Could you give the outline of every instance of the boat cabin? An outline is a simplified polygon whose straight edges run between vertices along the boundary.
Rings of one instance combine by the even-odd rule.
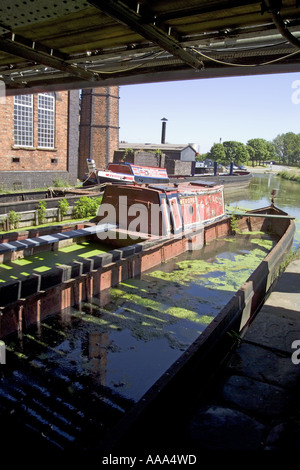
[[[154,185],[111,184],[106,186],[101,206],[98,208],[97,223],[103,223],[114,224],[121,230],[131,233],[135,232],[147,237],[161,237],[180,234],[192,230],[199,229],[208,223],[213,222],[225,215],[224,205],[223,186],[208,182],[197,181],[178,184]]]
[[[169,180],[166,168],[136,165],[128,162],[114,163],[109,163],[106,170],[98,170],[95,166],[92,160],[88,160],[89,178],[86,178],[86,182],[95,184],[116,183],[120,182],[125,183],[153,184],[160,183],[168,183]]]

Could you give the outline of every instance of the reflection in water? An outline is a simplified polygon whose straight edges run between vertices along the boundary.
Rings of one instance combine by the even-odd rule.
[[[253,178],[247,190],[230,194],[225,197],[226,204],[230,204],[231,207],[239,207],[245,209],[253,209],[270,205],[271,199],[271,190],[276,189],[275,204],[276,206],[295,218],[296,228],[296,235],[295,233],[293,248],[296,249],[300,247],[300,183],[292,181],[288,181],[272,174],[256,174]]]
[[[234,293],[253,271],[271,248],[274,242],[271,237],[254,233],[213,242],[199,251],[188,252],[164,264],[145,273],[138,279],[127,280],[116,287],[104,292],[91,303],[86,303],[79,309],[69,309],[56,316],[49,318],[41,324],[38,331],[36,326],[31,328],[23,336],[21,344],[14,335],[10,339],[10,350],[17,354],[21,353],[51,374],[72,382],[72,393],[74,393],[74,382],[79,391],[83,386],[101,395],[102,399],[120,409],[119,397],[131,401],[137,401],[153,384],[181,355],[212,321]]]

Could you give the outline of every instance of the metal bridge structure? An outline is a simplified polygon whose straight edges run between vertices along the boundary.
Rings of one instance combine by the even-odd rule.
[[[0,80],[8,95],[67,89],[80,89],[107,86],[245,75],[298,72],[300,62],[300,0],[208,0],[53,0],[0,0]]]

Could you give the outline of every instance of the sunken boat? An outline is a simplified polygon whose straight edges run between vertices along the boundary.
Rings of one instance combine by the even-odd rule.
[[[293,218],[273,205],[245,213],[227,214],[224,208],[223,186],[201,181],[189,183],[160,185],[112,184],[107,186],[96,218],[81,224],[61,226],[59,232],[53,228],[32,234],[24,231],[7,237],[0,246],[3,267],[10,276],[2,279],[0,286],[1,311],[0,324],[0,337],[10,348],[12,334],[18,333],[21,349],[9,356],[7,367],[3,369],[0,387],[0,415],[6,429],[13,425],[13,434],[7,434],[7,442],[29,443],[38,436],[39,443],[47,449],[96,451],[98,455],[120,448],[130,435],[142,435],[147,423],[159,420],[162,411],[170,416],[179,403],[187,403],[194,393],[199,395],[258,312],[279,274],[281,265],[291,247],[295,229]],[[134,401],[119,396],[117,392],[122,386],[121,382],[115,383],[113,392],[104,379],[109,346],[106,334],[98,334],[95,330],[79,343],[76,326],[71,329],[72,315],[70,307],[79,308],[85,303],[97,298],[100,306],[105,304],[104,297],[111,287],[140,276],[155,266],[159,266],[192,249],[201,257],[202,249],[215,240],[227,238],[234,230],[271,233],[276,236],[276,243],[248,278],[237,290],[206,327],[145,392],[141,397]],[[57,332],[57,325],[46,324],[57,313],[71,332],[75,350],[69,352],[64,333]],[[52,266],[38,265],[34,272],[25,272],[34,255],[37,259],[46,253],[56,261]],[[39,349],[43,347],[42,324],[50,333],[49,355]],[[32,350],[32,334],[26,333],[36,324],[37,331],[34,343],[38,353]],[[75,260],[74,253],[77,245],[86,247],[83,256]],[[85,318],[88,325],[96,323],[97,318],[90,315]],[[92,364],[87,375],[82,372],[87,360]],[[106,248],[101,254],[95,251],[95,244]],[[17,273],[14,267],[15,260],[21,264],[21,270]],[[192,386],[195,376],[201,377],[196,388]],[[158,357],[147,366],[162,362],[162,357]],[[63,338],[58,345],[56,336],[61,334]],[[93,251],[85,251],[93,243]],[[145,323],[152,317],[149,311]],[[113,324],[114,314],[108,316]],[[79,357],[73,354],[79,348]],[[68,433],[62,427],[68,425]]]

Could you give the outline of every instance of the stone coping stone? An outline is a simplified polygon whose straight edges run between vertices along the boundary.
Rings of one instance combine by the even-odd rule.
[[[299,365],[293,364],[291,355],[289,355],[253,344],[243,342],[237,349],[227,365],[227,370],[232,374],[236,374],[246,376],[253,379],[262,380],[267,383],[282,387],[288,389],[292,389],[299,385],[300,377],[300,369]]]
[[[264,424],[240,411],[225,407],[213,405],[205,408],[200,408],[194,415],[189,423],[188,432],[190,440],[198,451],[203,450],[225,451],[242,450],[260,450],[261,443],[266,429]]]
[[[0,291],[1,307],[17,301],[21,298],[25,298],[31,295],[35,294],[41,290],[45,290],[80,276],[130,257],[142,252],[144,248],[143,243],[139,243],[134,245],[120,248],[98,255],[93,256],[89,258],[74,261],[68,265],[64,264],[52,268],[42,274],[34,273],[29,276],[20,276],[19,279],[6,282],[0,285]]]
[[[51,235],[44,235],[36,237],[24,239],[21,241],[16,241],[0,243],[0,254],[20,250],[24,250],[28,248],[54,243],[64,240],[87,236],[95,235],[95,234],[107,231],[111,229],[114,229],[118,226],[111,224],[101,224],[79,229],[71,230],[64,232],[58,233]]]
[[[251,325],[244,338],[245,340],[276,350],[282,351],[288,354],[292,354],[293,351],[292,346],[294,340],[300,340],[300,314],[297,312],[274,306],[275,307],[264,307]]]
[[[221,393],[223,399],[228,403],[238,408],[247,413],[253,413],[257,416],[258,415],[276,417],[283,414],[289,410],[293,403],[293,398],[291,393],[289,393],[283,388],[244,376],[233,375],[224,381]]]

